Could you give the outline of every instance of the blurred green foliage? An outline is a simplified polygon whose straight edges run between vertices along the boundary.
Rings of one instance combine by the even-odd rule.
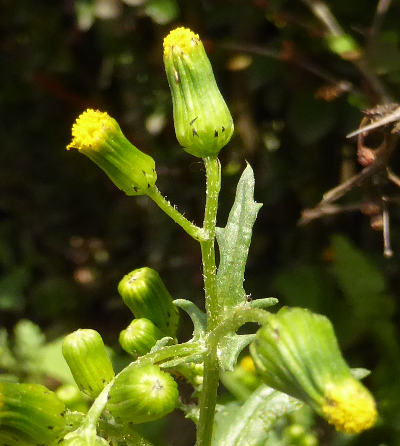
[[[302,209],[315,206],[324,192],[358,169],[353,141],[345,141],[345,134],[359,125],[362,108],[382,102],[375,88],[350,60],[340,57],[341,52],[365,47],[369,66],[396,101],[400,94],[399,4],[394,1],[373,41],[369,37],[377,0],[334,1],[328,4],[347,33],[344,40],[326,40],[323,27],[302,2],[278,0],[123,0],[97,0],[21,1],[2,0],[0,18],[0,114],[0,326],[0,367],[8,379],[68,383],[59,355],[59,337],[82,326],[100,330],[107,343],[117,346],[117,333],[131,321],[115,288],[122,275],[135,268],[148,265],[158,270],[175,298],[189,298],[201,303],[202,283],[197,246],[144,197],[132,200],[117,191],[100,170],[77,153],[66,153],[72,121],[86,107],[105,109],[118,120],[125,134],[142,150],[155,157],[160,190],[191,219],[200,222],[204,187],[203,166],[180,149],[174,137],[171,102],[162,62],[162,40],[172,27],[183,25],[193,28],[204,40],[218,82],[234,117],[237,135],[221,155],[224,173],[219,225],[224,227],[238,177],[247,160],[255,168],[257,201],[264,203],[257,221],[247,269],[246,287],[255,297],[277,296],[283,304],[303,306],[330,316],[351,366],[364,366],[373,371],[367,381],[377,398],[381,416],[378,427],[356,438],[338,435],[318,419],[313,432],[324,445],[400,445],[399,267],[400,215],[395,205],[391,206],[391,235],[395,256],[388,260],[381,256],[381,235],[371,230],[368,218],[356,212],[321,219],[302,227],[296,226]],[[165,441],[178,446],[194,444],[192,426],[176,414],[168,423],[179,423],[179,429],[169,429]],[[344,203],[384,194],[396,197],[394,185],[371,183],[345,197]],[[38,327],[22,318],[33,320],[46,332],[47,343]],[[188,337],[189,321],[181,329],[182,338]],[[280,439],[286,427],[276,427]],[[398,158],[395,154],[392,167],[395,171]]]

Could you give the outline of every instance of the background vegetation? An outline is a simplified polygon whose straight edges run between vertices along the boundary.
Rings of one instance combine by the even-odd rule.
[[[326,27],[310,12],[309,1],[277,0],[97,0],[21,1],[2,0],[0,19],[0,116],[0,191],[0,365],[5,379],[35,380],[54,388],[67,377],[58,373],[50,342],[79,327],[97,328],[122,362],[117,343],[118,334],[131,320],[115,288],[124,273],[144,265],[158,269],[173,296],[202,302],[200,255],[194,242],[164,216],[145,196],[133,200],[121,194],[95,165],[77,152],[65,152],[73,119],[87,107],[106,110],[119,121],[127,137],[156,160],[159,187],[191,220],[202,221],[204,178],[202,164],[179,148],[174,135],[171,100],[162,61],[162,39],[172,28],[183,24],[199,33],[206,45],[220,87],[234,116],[237,134],[222,154],[223,184],[219,222],[223,225],[233,199],[235,185],[246,160],[255,168],[257,201],[265,203],[256,222],[245,288],[257,297],[277,296],[281,303],[307,307],[330,316],[351,367],[364,366],[374,371],[366,382],[377,397],[381,418],[376,428],[356,438],[340,436],[318,419],[312,427],[322,445],[400,445],[400,367],[399,316],[400,216],[395,204],[390,204],[393,258],[382,257],[382,234],[371,229],[370,219],[358,211],[321,218],[299,227],[302,209],[314,207],[325,192],[358,170],[355,143],[344,136],[358,126],[364,109],[400,95],[399,2],[362,0],[330,2],[331,10],[346,31],[364,48],[361,70],[357,54],[343,52],[340,40],[330,39]],[[168,419],[167,425],[147,428],[152,435],[161,435],[168,444],[191,445],[194,439],[190,423],[178,414]],[[396,200],[396,186],[376,177],[367,184],[350,192],[341,202],[349,204],[386,195]],[[388,15],[376,14],[377,4],[390,7]],[[190,325],[185,319],[180,336],[187,337]],[[42,334],[36,326],[19,320],[28,319],[41,326]],[[343,43],[357,49],[354,42],[346,37]],[[396,170],[397,157],[395,153],[391,165]]]

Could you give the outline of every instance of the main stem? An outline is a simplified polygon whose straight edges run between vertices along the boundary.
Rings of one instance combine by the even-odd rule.
[[[204,159],[207,178],[205,215],[204,218],[203,229],[208,235],[208,239],[200,242],[202,255],[205,292],[208,332],[212,331],[217,326],[219,313],[217,294],[216,267],[215,258],[215,242],[216,220],[218,205],[218,199],[221,183],[221,179],[220,164],[218,158],[213,158],[209,157]],[[217,353],[218,339],[208,335],[206,343],[206,353],[204,361],[203,389],[201,393],[199,402],[200,410],[199,422],[197,428],[197,437],[196,446],[210,446],[211,444],[213,426],[219,379],[219,367],[217,357]]]

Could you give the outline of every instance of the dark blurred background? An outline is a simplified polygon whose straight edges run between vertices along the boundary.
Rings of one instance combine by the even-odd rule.
[[[92,162],[75,151],[66,152],[74,119],[87,107],[108,111],[135,145],[155,158],[160,190],[191,220],[201,223],[204,200],[204,170],[201,162],[183,151],[175,139],[170,95],[162,61],[162,39],[176,26],[186,26],[199,33],[207,49],[219,85],[235,119],[236,135],[221,153],[223,180],[218,221],[224,226],[234,196],[235,186],[246,161],[254,167],[256,181],[256,200],[264,204],[255,226],[244,288],[254,297],[277,296],[282,304],[300,305],[328,315],[333,322],[348,362],[354,367],[362,366],[374,371],[366,381],[378,400],[381,418],[376,428],[356,438],[336,435],[325,427],[319,428],[321,445],[400,445],[400,374],[399,319],[400,214],[395,205],[389,204],[393,258],[382,257],[382,232],[372,230],[369,217],[355,211],[318,219],[304,226],[297,225],[303,209],[315,206],[324,192],[358,171],[355,142],[344,137],[359,125],[363,110],[383,101],[382,93],[357,67],[351,57],[339,57],[326,42],[325,29],[303,2],[290,0],[36,0],[0,0],[0,324],[10,332],[21,318],[30,319],[41,327],[49,341],[80,327],[96,328],[110,346],[117,348],[118,333],[132,319],[115,289],[122,275],[137,267],[150,266],[158,270],[174,297],[192,299],[202,306],[202,282],[199,247],[146,197],[125,197]],[[369,69],[395,102],[400,92],[399,22],[400,4],[395,1],[370,40],[377,2],[373,0],[338,0],[329,3],[336,18],[365,50]],[[340,203],[349,204],[386,195],[396,198],[397,188],[382,180],[351,191]],[[171,442],[192,445],[193,431]],[[191,326],[185,318],[180,337],[187,340]],[[390,167],[396,172],[396,154]]]

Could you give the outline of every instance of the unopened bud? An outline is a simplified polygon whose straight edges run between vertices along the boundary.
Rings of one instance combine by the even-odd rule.
[[[149,352],[159,339],[163,338],[165,336],[149,319],[143,318],[138,319],[134,319],[126,329],[121,331],[119,338],[119,342],[122,348],[128,353],[132,355],[136,358]]]
[[[117,420],[130,422],[138,424],[159,419],[173,411],[177,404],[178,395],[179,395],[176,382],[168,373],[162,371],[158,366],[151,364],[147,364],[142,366],[132,366],[123,371],[116,379],[109,393],[109,399],[106,407]]]
[[[173,102],[173,111],[176,136],[179,142],[188,153],[198,157],[216,156],[219,152],[230,140],[234,129],[232,118],[229,110],[217,86],[211,65],[199,36],[188,29],[182,27],[171,31],[164,41],[164,62]]]
[[[177,331],[179,320],[179,315],[178,308],[173,304],[173,300],[165,285],[156,271],[148,267],[145,267],[135,270],[123,277],[118,286],[118,290],[124,302],[134,314],[136,318],[145,318],[151,321],[167,336],[175,337]]]
[[[88,329],[79,329],[66,337],[63,342],[62,351],[64,357],[70,369],[76,383],[81,391],[93,398],[97,397],[103,389],[114,377],[114,372],[102,339],[99,333],[94,330]]]

